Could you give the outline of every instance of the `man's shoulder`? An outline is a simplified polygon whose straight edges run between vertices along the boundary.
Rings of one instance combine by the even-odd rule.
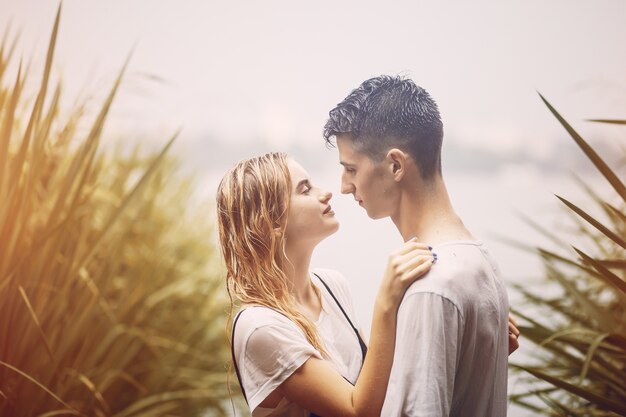
[[[481,280],[496,278],[498,273],[494,262],[488,255],[484,246],[480,241],[473,242],[452,242],[433,247],[433,252],[437,253],[438,259],[427,274],[413,283],[407,290],[405,297],[418,294],[428,293],[438,295],[451,301],[457,306],[461,306],[479,290]]]

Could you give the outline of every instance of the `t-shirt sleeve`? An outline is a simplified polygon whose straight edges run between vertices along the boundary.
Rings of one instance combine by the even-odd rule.
[[[322,359],[319,353],[307,340],[303,333],[294,323],[277,321],[271,324],[266,324],[252,330],[245,344],[245,358],[243,370],[242,381],[248,397],[249,406],[252,411],[269,395],[311,357]]]
[[[396,416],[448,416],[450,412],[459,350],[462,338],[462,317],[456,305],[443,296],[432,293],[413,293],[405,297],[398,312],[396,346],[394,360],[388,393],[383,411],[383,415]]]

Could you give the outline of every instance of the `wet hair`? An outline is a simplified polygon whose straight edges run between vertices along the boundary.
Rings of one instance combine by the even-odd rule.
[[[309,343],[321,352],[325,352],[320,336],[314,323],[297,310],[283,263],[285,259],[284,254],[285,236],[292,184],[287,163],[288,155],[281,153],[269,153],[261,156],[241,161],[225,174],[217,190],[217,221],[220,247],[225,261],[227,290],[231,301],[231,317],[235,298],[241,303],[265,306],[281,313],[293,321],[304,333]]]
[[[398,148],[408,153],[415,161],[423,178],[427,179],[436,173],[441,173],[441,148],[443,136],[443,126],[437,105],[426,90],[416,85],[412,80],[397,76],[382,75],[367,80],[349,94],[345,99],[329,112],[329,118],[324,127],[323,135],[328,145],[334,146],[333,139],[340,135],[349,137],[356,150],[365,154],[375,162],[381,162],[390,148]]]

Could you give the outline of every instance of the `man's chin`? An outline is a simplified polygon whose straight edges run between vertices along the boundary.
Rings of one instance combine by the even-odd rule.
[[[371,219],[373,220],[377,220],[382,219],[387,217],[389,216],[381,213],[370,212],[370,211],[366,209],[367,216]]]

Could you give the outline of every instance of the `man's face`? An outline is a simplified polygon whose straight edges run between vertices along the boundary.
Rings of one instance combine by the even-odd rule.
[[[361,207],[365,209],[369,217],[373,219],[383,218],[392,215],[397,204],[397,185],[393,178],[393,167],[385,157],[381,162],[375,162],[365,154],[355,149],[351,137],[347,135],[337,135],[336,141],[339,152],[340,164],[344,166],[341,181],[341,193],[346,194],[352,194]]]

